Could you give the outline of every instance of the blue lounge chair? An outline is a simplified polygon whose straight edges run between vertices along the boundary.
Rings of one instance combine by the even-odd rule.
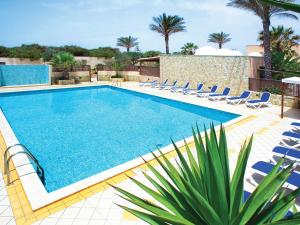
[[[239,96],[228,97],[226,100],[227,100],[227,103],[235,105],[239,104],[243,102],[246,102],[250,96],[251,92],[249,91],[245,91]]]
[[[293,161],[299,161],[300,159],[300,151],[296,149],[292,148],[285,147],[281,146],[276,146],[272,151],[272,152],[281,157],[284,156],[284,157],[289,159]]]
[[[285,146],[287,147],[298,148],[300,147],[300,133],[293,132],[289,131],[285,131],[287,132],[282,133],[282,138],[281,143]]]
[[[171,88],[171,91],[174,92],[184,92],[184,89],[185,91],[188,87],[190,83],[191,82],[187,82],[186,84],[180,87],[176,87],[176,86]]]
[[[298,132],[300,132],[300,123],[298,122],[295,122],[291,123],[291,127],[292,126],[294,127],[292,128]]]
[[[185,95],[190,94],[196,94],[202,90],[203,86],[203,84],[202,83],[198,83],[197,88],[195,89],[191,89],[187,88],[187,89],[183,91],[183,94],[187,94]]]
[[[150,87],[157,88],[158,88],[162,86],[167,84],[168,80],[167,78],[165,81],[160,83],[161,84],[157,84]]]
[[[209,100],[215,101],[220,100],[227,99],[225,98],[229,95],[230,89],[231,88],[226,87],[221,94],[211,94],[208,96]]]
[[[259,173],[259,174],[266,175],[271,172],[271,171],[274,167],[274,165],[273,164],[261,161],[260,161],[256,163],[251,167],[255,170],[255,171]],[[290,187],[293,189],[300,187],[300,174],[295,172],[292,172],[286,182],[289,186]]]
[[[265,105],[266,106],[271,106],[270,100],[270,96],[271,96],[269,92],[263,92],[260,99],[252,100],[250,100],[246,101],[246,105],[249,107],[253,108],[257,108],[256,109],[261,107]]]
[[[156,85],[158,81],[156,80],[152,81],[141,82],[140,81],[139,86],[143,87],[141,86],[151,86]]]
[[[211,89],[210,91],[206,91],[202,92],[203,91],[198,92],[197,96],[200,97],[206,97],[211,94],[213,94],[217,91],[218,87],[217,85],[214,85]]]
[[[167,84],[160,87],[159,89],[164,90],[170,90],[172,88],[176,87],[177,81],[176,79],[173,83],[174,84],[169,85]]]

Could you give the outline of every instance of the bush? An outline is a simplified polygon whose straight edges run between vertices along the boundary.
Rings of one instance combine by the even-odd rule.
[[[93,49],[89,50],[89,56],[94,57],[100,57],[111,58],[115,57],[119,52],[120,54],[119,49],[115,48],[107,47],[100,47],[96,49]]]

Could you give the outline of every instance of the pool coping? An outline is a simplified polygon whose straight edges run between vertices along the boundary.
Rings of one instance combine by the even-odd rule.
[[[13,157],[12,161],[16,170],[31,207],[33,211],[37,210],[59,200],[67,197],[89,187],[113,177],[144,164],[144,160],[140,157],[134,159],[99,173],[91,176],[52,192],[48,193],[35,171],[27,156],[20,154]],[[1,109],[0,112],[0,129],[7,147],[16,144],[20,144]],[[224,128],[230,126],[250,116],[250,115],[238,113],[240,116],[223,124]],[[140,93],[159,97],[197,106],[202,106],[193,103],[182,101],[153,94],[146,93],[126,88],[120,88],[123,89]],[[174,149],[172,143],[160,149],[164,154],[172,152]],[[9,150],[9,155],[22,151],[22,147],[18,146]],[[149,153],[143,156],[146,161],[150,161],[154,159],[153,154]],[[176,142],[176,146],[181,147],[185,145],[184,140],[181,140]],[[193,137],[187,137],[185,141],[189,143],[193,142]],[[40,91],[38,90],[23,90],[21,91],[12,91],[13,93],[17,92],[32,91]],[[105,86],[103,85],[95,85],[91,86],[78,86],[80,87],[84,87]],[[58,87],[59,88],[39,89],[42,90],[47,90],[62,89]],[[237,114],[228,110],[219,110],[222,111],[232,113]],[[159,151],[155,149],[154,154],[159,155]],[[75,87],[66,87],[69,88],[77,88]],[[219,129],[220,125],[215,128]],[[8,93],[7,91],[2,93]]]

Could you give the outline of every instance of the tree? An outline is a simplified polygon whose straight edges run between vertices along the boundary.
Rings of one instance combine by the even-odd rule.
[[[170,35],[171,35],[178,32],[182,32],[186,30],[185,22],[183,18],[178,16],[179,15],[166,15],[164,12],[163,14],[157,17],[153,17],[153,24],[150,24],[150,30],[154,31],[160,34],[164,37],[165,41],[166,54],[169,54],[169,39]]]
[[[226,43],[231,41],[230,34],[227,34],[223,32],[219,32],[221,33],[213,33],[209,35],[208,42],[215,43],[217,43],[220,50],[221,48],[222,50],[223,45]]]
[[[194,55],[196,50],[198,49],[198,46],[193,43],[189,42],[185,44],[181,49],[182,50],[181,53],[187,55]]]
[[[129,52],[131,48],[139,46],[138,45],[138,43],[137,38],[131,37],[133,36],[130,36],[126,37],[121,37],[117,39],[117,46],[121,47],[125,47],[127,51],[128,52]]]
[[[116,56],[120,52],[118,48],[106,47],[100,47],[96,49],[93,49],[89,50],[89,56],[94,57],[101,57],[110,58],[110,59]]]
[[[219,138],[212,124],[209,134],[206,130],[203,139],[199,130],[193,132],[195,147],[193,152],[186,143],[184,155],[173,141],[177,155],[175,160],[170,159],[159,150],[159,155],[153,153],[155,164],[145,161],[149,171],[143,171],[144,178],[142,182],[130,176],[131,181],[142,191],[148,194],[145,198],[140,197],[139,191],[132,193],[119,187],[114,187],[122,198],[130,203],[130,206],[119,205],[124,209],[150,224],[203,225],[260,225],[264,224],[277,225],[299,224],[300,213],[297,212],[290,216],[286,216],[288,211],[295,203],[296,198],[300,193],[300,188],[288,193],[282,188],[296,165],[292,163],[283,168],[284,158],[280,159],[274,167],[255,189],[252,193],[245,193],[244,184],[247,162],[252,148],[252,138],[241,147],[235,169],[232,175],[229,165],[227,140],[224,129],[221,125]]]
[[[260,0],[261,2],[266,3],[271,5],[276,6],[283,9],[296,12],[300,13],[300,4],[298,4],[288,3],[284,1],[272,0]]]
[[[153,57],[158,56],[162,53],[160,51],[150,50],[151,51],[147,51],[143,53],[143,57],[147,58],[148,57]]]
[[[287,10],[280,8],[276,6],[269,5],[262,3],[257,0],[230,0],[230,1],[227,5],[229,6],[238,8],[253,12],[256,16],[257,16],[262,20],[264,36],[264,61],[266,72],[265,71],[265,76],[267,79],[271,79],[272,75],[271,68],[272,70],[272,56],[270,42],[270,30],[269,32],[270,25],[270,21],[272,16],[285,16],[285,17],[297,19],[295,15],[288,13],[287,14]],[[295,0],[286,0],[283,2],[292,2]]]
[[[24,44],[19,47],[14,47],[9,49],[10,53],[9,55],[10,57],[21,58],[28,58],[32,60],[37,60],[41,58],[42,57],[42,53],[45,51],[46,47],[38,44],[34,44],[26,45]]]
[[[73,55],[71,53],[67,52],[57,52],[59,53],[55,54],[51,60],[51,65],[57,68],[63,69],[63,75],[64,79],[69,79],[69,70],[71,66],[75,65],[76,62]]]
[[[300,40],[300,36],[294,34],[294,30],[290,27],[291,28],[285,28],[282,26],[276,26],[278,27],[273,27],[270,31],[270,42],[271,50],[274,51],[284,52],[289,52],[291,56],[292,55],[296,52],[291,48],[298,45]],[[264,40],[264,33],[262,30],[259,34],[258,40],[260,41],[262,46],[263,46]]]
[[[89,56],[89,52],[88,49],[78,46],[74,45],[66,45],[59,50],[63,51],[68,52],[75,56]]]
[[[3,46],[0,46],[0,57],[9,57],[10,54],[9,49]]]

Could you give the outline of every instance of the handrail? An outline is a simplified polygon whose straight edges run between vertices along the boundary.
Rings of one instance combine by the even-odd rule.
[[[12,157],[13,157],[19,154],[24,154],[28,156],[35,164],[36,166],[37,174],[41,180],[44,185],[45,185],[45,177],[44,170],[37,160],[33,155],[27,148],[27,147],[22,144],[16,144],[11,146],[10,146],[5,150],[4,155],[4,174],[7,174],[7,185],[11,184],[10,183],[10,174],[9,163]],[[13,154],[7,159],[7,156],[8,150],[17,146],[19,146],[23,148],[23,151],[20,151]]]

